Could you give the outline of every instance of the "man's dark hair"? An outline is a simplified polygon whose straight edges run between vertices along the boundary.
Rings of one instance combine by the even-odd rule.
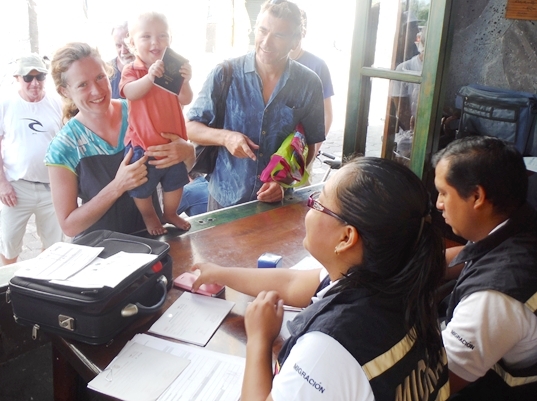
[[[294,3],[290,1],[284,0],[268,0],[263,3],[261,7],[261,11],[258,17],[266,11],[267,11],[275,17],[287,20],[293,25],[294,29],[294,36],[298,38],[302,38],[303,28],[303,22],[302,18],[301,11],[298,6]]]
[[[434,155],[433,160],[434,168],[442,160],[448,160],[449,168],[446,177],[447,184],[455,188],[461,198],[467,199],[478,186],[484,187],[486,199],[492,203],[496,212],[509,215],[526,201],[528,182],[525,164],[522,156],[513,146],[497,138],[482,136],[472,136],[453,141],[445,148]]]

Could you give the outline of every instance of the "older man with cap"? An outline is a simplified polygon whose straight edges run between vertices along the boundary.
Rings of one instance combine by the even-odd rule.
[[[44,157],[49,144],[56,133],[61,127],[61,102],[58,96],[46,93],[44,87],[48,70],[41,57],[35,53],[19,58],[14,76],[18,84],[18,91],[4,95],[0,101],[0,200],[2,204],[0,212],[0,256],[4,265],[16,262],[21,250],[27,223],[32,214],[35,214],[37,231],[43,245],[43,249],[64,238],[52,204],[47,167],[44,164]]]

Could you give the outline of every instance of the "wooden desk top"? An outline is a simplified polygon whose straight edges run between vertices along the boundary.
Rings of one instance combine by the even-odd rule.
[[[163,238],[170,244],[170,254],[173,260],[173,278],[177,277],[197,262],[210,261],[225,266],[257,267],[257,259],[263,252],[271,252],[283,256],[283,267],[291,267],[309,254],[301,245],[305,234],[304,217],[308,209],[303,202],[315,188],[310,187],[304,191],[298,191],[282,205],[270,205],[254,202],[246,205],[193,217],[191,221],[193,227],[191,231],[180,236],[173,236],[173,232]],[[107,345],[89,345],[55,335],[50,336],[53,345],[87,383],[111,362],[127,342],[137,333],[146,332],[162,313],[148,317],[142,317],[136,321]],[[225,298],[237,303],[205,348],[224,353],[245,357],[245,348],[246,338],[243,321],[244,313],[250,297],[227,288]],[[174,287],[168,294],[165,305],[160,311],[164,312],[183,292]]]
[[[197,262],[208,261],[231,267],[236,266],[256,268],[258,256],[267,251],[283,256],[283,267],[291,267],[309,254],[301,245],[305,234],[304,217],[308,210],[304,201],[310,193],[320,187],[316,186],[297,192],[282,205],[269,205],[256,202],[212,213],[205,214],[191,218],[192,230],[185,234],[175,237],[173,231],[162,238],[170,244],[170,254],[173,260],[173,278],[177,277]],[[136,321],[107,345],[89,345],[55,335],[50,336],[55,352],[60,354],[87,383],[107,366],[129,340],[137,333],[145,333],[164,311],[183,293],[174,287],[168,294],[165,304],[160,313],[147,317],[142,317]],[[252,298],[226,287],[225,298],[237,303],[205,348],[220,352],[244,357],[246,340],[243,319],[247,303]],[[58,377],[55,366],[55,394],[59,393],[57,386],[64,386],[67,379]],[[274,346],[275,355],[281,346],[281,342],[277,341]],[[69,399],[70,396],[62,397],[56,395],[56,399]]]

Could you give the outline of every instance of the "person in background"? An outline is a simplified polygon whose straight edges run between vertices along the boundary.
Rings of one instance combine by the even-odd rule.
[[[435,290],[445,272],[445,256],[441,234],[430,222],[431,203],[425,186],[411,170],[393,161],[370,157],[353,159],[331,176],[320,193],[313,193],[306,204],[311,208],[305,218],[304,246],[325,268],[310,270],[238,268],[218,266],[212,263],[200,263],[191,267],[191,271],[200,270],[200,275],[193,285],[193,292],[202,284],[222,284],[257,298],[246,309],[245,324],[247,337],[246,365],[241,398],[245,400],[394,400],[410,398],[414,400],[446,400],[449,395],[447,359],[442,344],[434,300]],[[278,357],[276,375],[272,374],[272,347],[281,327],[284,304],[306,308],[289,323],[290,336],[283,345]]]
[[[129,127],[126,134],[126,153],[133,149],[131,163],[143,158],[148,146],[164,144],[170,141],[160,136],[161,132],[173,133],[187,140],[186,130],[182,107],[192,102],[193,94],[189,82],[192,76],[192,69],[188,62],[182,64],[179,71],[184,79],[178,95],[167,91],[154,84],[155,78],[164,76],[165,68],[162,58],[166,49],[171,43],[170,29],[165,15],[157,12],[148,12],[141,14],[129,23],[129,44],[136,58],[134,62],[123,69],[120,85],[120,94],[125,95],[129,103]],[[193,157],[166,169],[157,169],[148,164],[148,181],[138,188],[134,188],[129,191],[145,222],[147,231],[152,235],[159,235],[167,232],[159,217],[152,201],[152,195],[160,182],[162,189],[163,213],[164,222],[172,224],[182,231],[190,230],[190,223],[177,214],[184,187],[188,182],[188,173],[194,161]]]
[[[114,71],[112,77],[110,78],[112,91],[112,98],[115,99],[121,98],[119,90],[119,84],[121,77],[121,73],[124,66],[134,61],[134,56],[131,52],[126,42],[128,35],[128,25],[126,21],[112,28],[111,35],[115,45],[117,56],[109,62]]]
[[[218,99],[222,91],[223,66],[217,66],[209,75],[198,97],[188,112],[187,132],[190,140],[201,145],[216,145],[220,147],[214,171],[209,182],[209,211],[254,200],[265,202],[277,202],[283,199],[284,189],[276,182],[263,183],[260,178],[262,172],[285,139],[301,123],[304,128],[306,141],[310,148],[323,141],[325,137],[322,85],[318,76],[311,70],[289,59],[289,52],[297,47],[302,35],[302,20],[299,9],[295,3],[283,0],[273,0],[264,2],[256,23],[255,38],[255,51],[241,57],[230,60],[233,72],[231,84],[226,100],[226,113],[223,130],[207,126],[215,120],[215,107],[213,99]],[[308,152],[307,164],[315,157],[314,152]]]
[[[328,67],[325,61],[319,57],[303,49],[302,44],[307,32],[307,15],[305,11],[301,9],[301,13],[303,26],[302,37],[295,49],[291,50],[289,57],[294,60],[309,68],[317,74],[321,80],[323,87],[324,108],[325,130],[325,137],[327,136],[333,120],[332,97],[334,93],[331,77]],[[309,174],[308,180],[303,186],[311,185],[313,163],[311,163],[306,167]],[[322,143],[318,143],[316,147],[310,150],[316,155],[318,154]]]
[[[446,320],[447,326],[442,332],[450,373],[450,385],[454,400],[534,400],[537,393],[537,255],[537,212],[526,203],[528,180],[523,158],[516,149],[497,138],[474,136],[452,142],[434,156],[435,185],[439,193],[436,205],[454,233],[469,241],[466,245],[455,250],[450,257],[447,278],[458,278],[449,299]]]
[[[419,98],[420,84],[411,83],[393,80],[391,83],[390,95],[395,108],[399,126],[404,131],[412,131],[413,133],[414,128],[418,102]],[[424,27],[419,36],[419,40],[417,44],[417,48],[418,54],[408,60],[401,63],[396,67],[396,71],[422,73],[426,39],[426,28]]]
[[[418,33],[420,32],[419,23],[424,21],[419,20],[414,12],[410,10],[402,12],[400,16],[399,33],[396,53],[395,56],[395,65],[398,65],[403,62],[409,60],[420,53],[415,43]]]
[[[44,157],[49,144],[61,126],[61,102],[58,95],[46,93],[45,84],[48,70],[42,58],[35,53],[19,58],[14,75],[18,84],[18,91],[10,95],[4,95],[0,101],[0,200],[3,204],[0,213],[0,248],[1,258],[4,265],[15,263],[22,250],[23,239],[29,218],[35,214],[36,228],[44,249],[53,244],[63,240],[63,235],[53,207],[47,169],[43,162]]]
[[[307,15],[304,10],[300,10],[302,18],[303,28],[301,39],[298,43],[297,47],[290,52],[289,57],[312,70],[318,75],[321,80],[323,88],[324,107],[325,129],[325,136],[328,135],[333,119],[333,114],[331,97],[334,96],[334,92],[330,72],[325,61],[319,57],[303,49],[302,42],[306,35],[307,31]],[[315,154],[319,153],[317,148]]]
[[[158,168],[165,168],[194,156],[194,146],[174,134],[162,133],[171,143],[148,147],[145,157],[134,163],[129,163],[132,156],[132,151],[124,155],[124,139],[128,124],[127,117],[128,113],[127,100],[111,100],[111,88],[108,74],[110,67],[100,56],[97,50],[85,43],[75,42],[66,45],[56,51],[51,64],[51,73],[58,93],[62,95],[64,103],[63,115],[65,124],[49,146],[45,160],[49,171],[54,207],[64,233],[71,237],[99,229],[105,229],[125,233],[131,233],[143,230],[145,225],[133,201],[126,192],[147,181],[147,169],[144,163],[150,156],[157,158],[148,162]],[[155,195],[154,201],[158,206],[158,199]]]
[[[207,212],[208,196],[208,182],[203,174],[195,172],[189,172],[189,178],[190,182],[183,187],[183,195],[181,199],[181,202],[177,210],[178,215],[185,213],[189,216],[193,216]]]

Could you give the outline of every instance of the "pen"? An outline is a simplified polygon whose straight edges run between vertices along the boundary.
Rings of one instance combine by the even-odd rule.
[[[299,312],[303,310],[304,308],[290,306],[288,305],[283,305],[284,311],[290,311]]]
[[[301,312],[304,308],[299,307],[295,307],[287,305],[284,304],[283,307],[284,311],[297,312]],[[248,302],[248,305],[252,303],[250,302]]]

